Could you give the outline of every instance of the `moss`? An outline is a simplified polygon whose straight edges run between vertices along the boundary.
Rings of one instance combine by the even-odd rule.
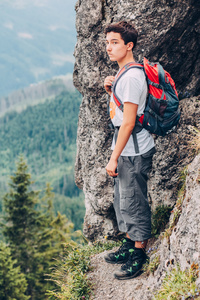
[[[152,236],[157,237],[158,237],[161,231],[163,231],[166,225],[169,221],[170,216],[172,208],[170,206],[166,206],[162,204],[162,205],[157,206],[155,210],[152,214]]]
[[[168,239],[168,243],[173,230],[177,223],[182,212],[182,204],[185,196],[186,186],[186,177],[188,172],[187,171],[187,167],[185,167],[181,172],[178,182],[178,189],[179,187],[177,194],[177,201],[175,206],[171,212],[173,214],[171,220],[169,224],[169,226],[165,231],[163,237],[167,238]]]

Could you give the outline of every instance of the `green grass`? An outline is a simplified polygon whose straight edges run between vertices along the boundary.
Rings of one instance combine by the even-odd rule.
[[[200,299],[200,289],[197,287],[196,282],[197,277],[198,279],[199,271],[199,267],[198,265],[193,263],[190,268],[185,270],[186,271],[182,271],[179,266],[178,266],[168,273],[164,279],[161,288],[156,294],[153,300],[177,300],[196,299]]]
[[[150,260],[149,259],[143,267],[143,271],[148,275],[152,274],[150,273],[154,274],[154,273],[157,269],[160,263],[160,257],[158,254],[157,257],[156,255],[152,261]]]
[[[92,286],[91,282],[87,279],[87,272],[91,270],[90,261],[91,256],[113,248],[119,244],[115,242],[104,242],[98,241],[92,244],[80,245],[74,247],[68,244],[66,247],[66,256],[62,258],[61,262],[53,272],[53,275],[51,275],[51,279],[55,282],[58,287],[58,291],[49,291],[50,299],[75,300],[83,299],[88,300],[92,292]]]

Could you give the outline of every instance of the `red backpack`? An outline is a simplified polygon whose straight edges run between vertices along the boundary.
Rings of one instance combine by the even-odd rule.
[[[151,63],[144,57],[143,64],[132,62],[127,64],[122,68],[118,74],[116,79],[113,85],[113,94],[114,100],[117,106],[123,111],[123,103],[116,94],[116,86],[118,81],[125,72],[132,68],[138,68],[144,70],[146,76],[148,87],[148,94],[145,108],[144,113],[141,117],[137,119],[143,127],[151,133],[159,135],[164,136],[174,130],[179,121],[180,117],[179,103],[178,94],[175,87],[175,84],[169,73],[163,69],[163,67],[158,63]]]

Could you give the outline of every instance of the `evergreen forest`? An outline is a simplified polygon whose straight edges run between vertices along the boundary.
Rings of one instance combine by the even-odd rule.
[[[20,113],[13,111],[6,114],[0,119],[0,192],[1,198],[8,189],[8,184],[9,176],[12,175],[18,156],[22,154],[28,165],[33,178],[35,189],[45,190],[46,183],[50,183],[56,196],[54,205],[55,211],[61,211],[67,215],[75,225],[75,229],[81,229],[83,221],[84,210],[83,197],[82,193],[76,186],[74,180],[74,166],[76,151],[76,140],[78,115],[81,98],[80,94],[76,91],[64,91],[53,99],[44,102],[34,106],[30,106],[25,110]],[[0,210],[2,210],[2,202],[0,199]]]
[[[53,291],[57,285],[51,279],[51,272],[68,247],[72,247],[83,242],[83,237],[81,232],[85,210],[82,191],[77,188],[74,181],[74,167],[76,152],[76,139],[79,108],[81,101],[81,96],[77,91],[65,90],[53,99],[49,99],[33,106],[29,106],[20,112],[12,111],[3,115],[0,119],[0,296],[0,300],[21,299],[42,300],[51,298],[48,291]]]
[[[27,299],[38,300],[49,299],[46,292],[55,289],[55,283],[49,278],[53,267],[55,267],[56,263],[63,254],[68,245],[72,246],[76,244],[73,240],[81,241],[81,233],[77,231],[73,232],[73,225],[64,214],[59,213],[55,214],[53,208],[54,195],[49,184],[47,184],[44,195],[41,198],[40,191],[33,190],[31,176],[28,171],[28,166],[21,155],[17,164],[17,168],[10,180],[9,185],[9,190],[3,198],[4,212],[1,223],[2,240],[0,243],[0,300],[18,300]]]

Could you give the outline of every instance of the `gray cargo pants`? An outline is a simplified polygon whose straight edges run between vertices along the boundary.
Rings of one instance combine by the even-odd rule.
[[[145,154],[138,156],[132,157],[120,156],[118,160],[118,164],[117,171],[119,173],[118,177],[114,179],[114,207],[118,224],[118,227],[121,232],[127,232],[132,241],[143,241],[149,239],[151,236],[151,212],[147,196],[147,186],[148,174],[151,169],[152,165],[152,157],[155,152],[155,148],[153,148]]]

